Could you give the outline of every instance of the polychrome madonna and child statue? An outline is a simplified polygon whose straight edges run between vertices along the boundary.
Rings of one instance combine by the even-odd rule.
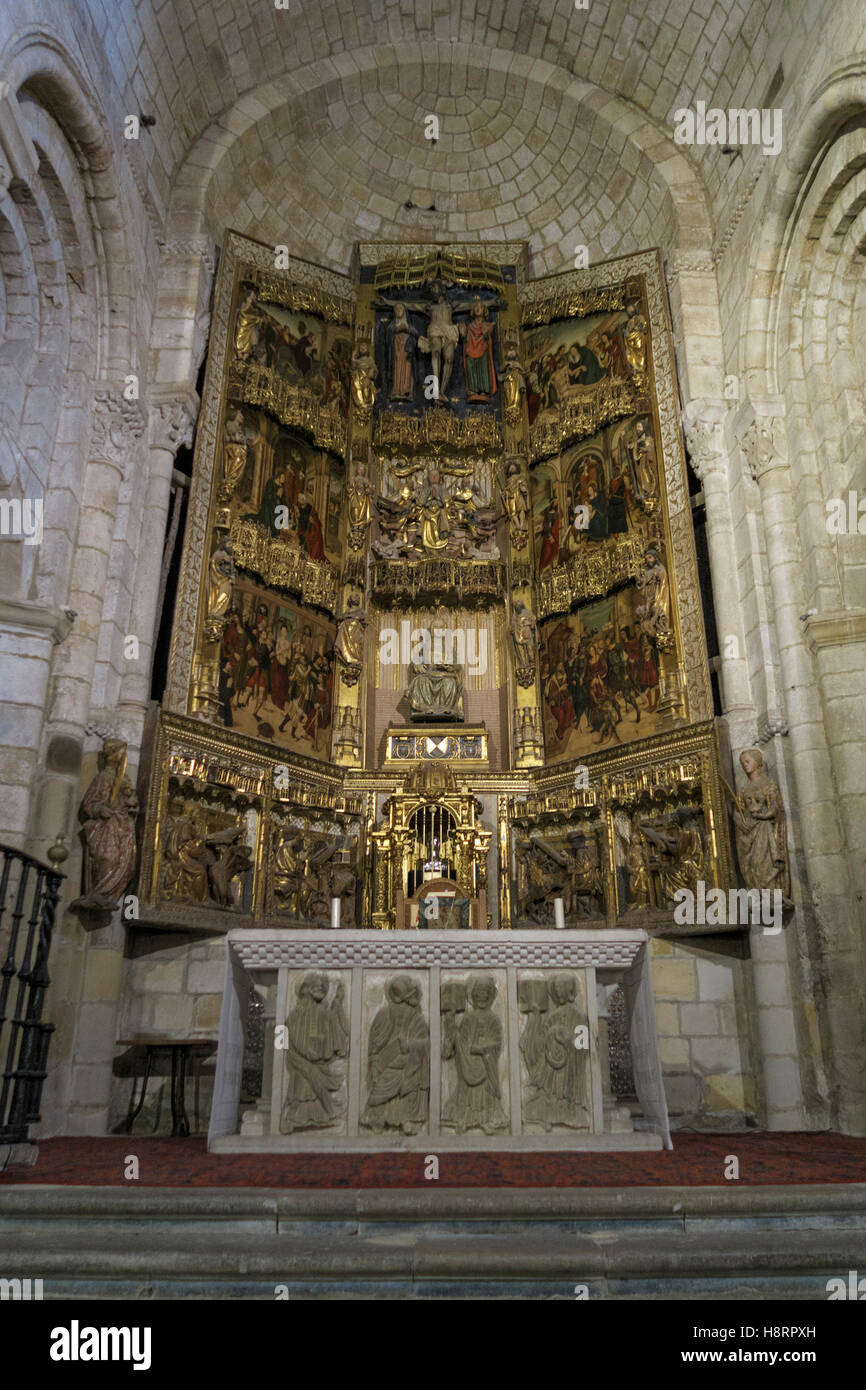
[[[112,912],[117,908],[124,890],[132,877],[136,858],[135,818],[139,809],[137,795],[126,773],[127,744],[121,740],[106,739],[100,755],[100,768],[84,795],[80,811],[83,818],[84,854],[84,894],[71,904],[71,908],[83,912]]]

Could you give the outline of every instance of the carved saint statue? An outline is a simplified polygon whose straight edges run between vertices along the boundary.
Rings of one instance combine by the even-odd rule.
[[[574,975],[562,973],[555,976],[549,983],[550,1008],[544,1015],[539,1011],[537,1029],[531,1031],[528,1024],[520,1041],[527,1068],[529,1084],[525,1089],[524,1114],[527,1121],[537,1123],[546,1131],[557,1125],[578,1129],[589,1129],[590,1115],[587,1097],[587,1049],[574,1046],[578,1029],[587,1025],[586,1016],[576,1003],[577,983]]]
[[[463,692],[461,672],[459,666],[446,664],[412,663],[411,672],[406,694],[411,708],[411,719],[416,720],[435,718],[445,718],[459,721],[463,720]]]
[[[735,834],[739,864],[743,879],[749,889],[781,890],[783,907],[792,908],[790,866],[788,854],[785,806],[777,783],[763,771],[763,754],[757,749],[746,749],[741,753],[739,761],[747,779],[744,789],[737,795],[727,788],[732,803]]]
[[[247,443],[243,411],[239,409],[226,418],[224,426],[224,458],[223,475],[220,487],[220,501],[227,501],[231,498],[243,474],[247,458]]]
[[[183,902],[206,903],[208,896],[208,875],[207,868],[208,854],[204,841],[204,834],[197,825],[193,811],[181,802],[175,802],[170,807],[171,814],[163,855],[163,891],[169,900]]]
[[[372,354],[369,342],[364,338],[359,338],[352,353],[351,364],[351,389],[353,402],[358,413],[364,418],[369,417],[375,400],[375,382],[378,370]]]
[[[497,386],[492,345],[494,326],[488,319],[487,307],[479,297],[472,304],[469,324],[461,324],[458,329],[465,341],[464,354],[464,366],[467,400],[473,402],[485,402],[496,392]]]
[[[373,491],[372,485],[367,475],[365,462],[359,462],[347,488],[348,518],[351,529],[365,529],[371,522],[371,502]]]
[[[502,1024],[492,1008],[496,995],[496,985],[491,975],[481,975],[471,981],[469,992],[471,1007],[456,1024],[446,1017],[447,1027],[443,1027],[442,1060],[454,1059],[456,1079],[442,1110],[442,1123],[454,1126],[458,1134],[477,1128],[490,1135],[505,1128],[507,1120],[502,1104],[499,1063],[503,1047]]]
[[[414,367],[415,345],[419,335],[409,320],[406,306],[402,301],[393,302],[393,316],[385,325],[385,334],[390,375],[390,400],[412,400],[414,392]]]
[[[208,577],[208,597],[206,618],[208,623],[218,628],[228,612],[231,602],[235,569],[232,553],[232,543],[228,536],[223,536],[210,558]]]
[[[649,546],[644,554],[644,569],[636,578],[636,588],[643,593],[641,628],[649,636],[657,639],[667,637],[670,631],[670,587],[667,571],[658,552]]]
[[[520,361],[517,348],[512,344],[506,349],[504,366],[502,372],[502,399],[503,415],[507,425],[515,429],[520,424],[521,414],[522,398],[526,390],[526,373]]]
[[[529,499],[527,484],[521,473],[519,464],[511,461],[506,468],[505,489],[503,495],[504,507],[509,519],[512,544],[517,550],[525,548],[528,537]]]
[[[538,643],[537,634],[537,621],[535,615],[519,598],[513,601],[510,623],[510,630],[514,651],[516,669],[518,673],[518,682],[522,685],[531,684],[534,679]],[[530,673],[530,680],[521,679],[521,674]]]
[[[234,906],[234,880],[251,868],[254,855],[244,840],[245,827],[241,825],[228,827],[208,834],[205,840],[208,856],[208,876],[212,897],[220,906]]]
[[[417,1134],[427,1123],[430,1070],[429,1029],[422,1010],[420,985],[409,976],[400,974],[386,982],[387,1003],[374,1017],[368,1036],[368,1093],[361,1123],[378,1134],[390,1129],[400,1130],[407,1135]]]
[[[643,421],[639,420],[635,426],[634,438],[625,446],[631,460],[637,494],[646,509],[651,511],[652,507],[645,506],[658,497],[659,489],[658,470],[654,442]]]
[[[356,589],[349,593],[334,644],[334,651],[341,665],[341,678],[344,684],[350,686],[356,683],[363,663],[366,616],[363,609],[361,592]]]
[[[88,911],[114,911],[133,873],[136,856],[135,821],[139,806],[137,795],[126,773],[127,744],[122,740],[106,739],[103,744],[100,759],[100,768],[85,793],[81,805],[84,839],[84,894],[70,905],[73,909]]]
[[[624,335],[626,360],[632,372],[638,376],[642,376],[646,370],[647,325],[638,303],[631,303],[627,306],[628,320],[625,326]]]
[[[257,298],[255,289],[250,289],[244,297],[238,309],[236,325],[235,348],[238,358],[246,363],[257,344],[260,330],[261,314],[257,304]]]
[[[651,887],[646,848],[639,829],[637,825],[632,832],[625,854],[625,865],[628,876],[629,911],[635,911],[647,908],[651,905]]]
[[[666,900],[671,903],[679,890],[686,889],[694,893],[698,879],[703,878],[704,866],[704,848],[701,834],[693,814],[688,808],[679,807],[670,823],[663,825],[652,825],[642,821],[641,829],[644,836],[662,852],[660,871],[662,891]]]
[[[348,1054],[349,1030],[343,1007],[344,990],[342,982],[337,983],[333,1001],[330,1005],[326,1003],[330,985],[327,975],[313,972],[304,976],[297,988],[297,1003],[287,1019],[288,1045],[286,1052],[286,1089],[280,1129],[285,1135],[297,1130],[331,1128],[338,1122],[345,1103],[340,1094],[345,1080],[340,1062]]]

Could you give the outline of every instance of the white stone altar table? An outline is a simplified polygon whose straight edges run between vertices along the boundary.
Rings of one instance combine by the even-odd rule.
[[[639,930],[388,931],[236,928],[227,934],[227,965],[208,1146],[216,1152],[301,1152],[607,1150],[672,1148],[658,1052],[646,933]],[[624,989],[636,1092],[643,1112],[640,1130],[610,1094],[604,987],[621,983]],[[250,988],[266,994],[263,1093],[257,1105],[240,1113],[239,1099]]]

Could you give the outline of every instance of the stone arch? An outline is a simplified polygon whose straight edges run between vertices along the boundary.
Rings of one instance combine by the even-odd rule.
[[[397,43],[366,48],[314,62],[242,94],[195,142],[175,178],[169,213],[170,236],[189,237],[207,230],[218,236],[230,218],[218,197],[222,178],[243,224],[236,229],[267,238],[277,229],[275,217],[256,231],[256,209],[269,201],[251,184],[249,171],[257,168],[253,136],[274,139],[277,122],[293,123],[299,147],[308,139],[316,145],[317,165],[288,180],[280,170],[285,192],[295,197],[308,177],[311,212],[282,220],[298,234],[292,250],[345,269],[352,241],[362,237],[489,236],[520,240],[526,211],[541,208],[546,218],[536,235],[527,230],[537,274],[572,267],[574,235],[581,220],[569,203],[582,197],[581,181],[599,169],[606,180],[605,195],[595,194],[593,255],[609,256],[621,248],[597,239],[612,226],[619,199],[626,222],[640,224],[643,209],[628,202],[635,189],[654,186],[658,204],[643,243],[708,252],[713,237],[708,202],[700,176],[662,125],[633,104],[544,60],[465,43],[424,45],[423,61],[417,44]],[[423,115],[427,69],[446,65],[464,85],[460,94],[449,99],[438,146],[428,161],[429,190],[447,205],[440,217],[401,205],[423,171],[405,152],[389,161],[380,147],[399,133],[399,121]],[[502,116],[482,82],[496,79],[495,91],[524,93],[525,119]],[[331,217],[321,194],[325,183],[337,180],[351,185],[345,208]],[[514,196],[503,206],[495,160],[503,160],[514,177]],[[317,157],[331,137],[335,146],[333,178]],[[350,112],[363,113],[368,127],[357,131],[357,143],[345,154],[360,120]],[[486,183],[474,205],[470,194],[472,177]],[[370,196],[360,183],[366,164],[370,175]]]

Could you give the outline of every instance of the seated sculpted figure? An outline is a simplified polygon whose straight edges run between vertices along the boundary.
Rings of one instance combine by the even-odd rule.
[[[445,664],[413,663],[406,694],[410,705],[412,720],[440,719],[463,720],[463,688],[459,666]]]

